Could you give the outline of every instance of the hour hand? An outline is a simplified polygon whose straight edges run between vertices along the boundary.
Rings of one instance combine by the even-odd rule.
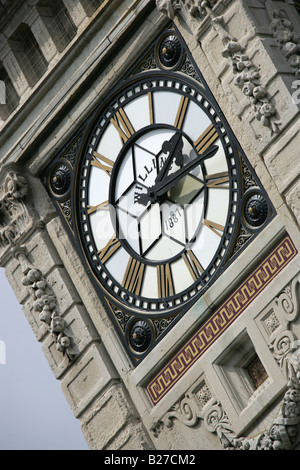
[[[137,196],[137,202],[142,205],[146,206],[150,200],[148,193],[148,192],[146,193],[142,193]]]
[[[199,154],[195,159],[188,163],[182,168],[164,178],[163,180],[155,183],[152,187],[148,188],[147,193],[140,194],[138,202],[146,206],[149,202],[153,203],[158,201],[186,175],[199,165],[201,161],[211,158],[216,154],[219,148],[217,145],[211,145],[203,154]]]
[[[166,177],[172,164],[175,158],[176,166],[181,166],[183,163],[183,157],[182,153],[183,143],[181,132],[177,132],[172,136],[170,140],[164,142],[161,151],[165,154],[169,152],[169,155],[164,163],[162,168],[159,172],[155,180],[155,184],[159,182]]]
[[[157,200],[166,193],[172,188],[186,175],[199,165],[201,161],[206,159],[211,158],[216,154],[219,148],[217,145],[211,145],[203,154],[199,154],[197,158],[186,164],[184,167],[169,175],[162,181],[154,185],[152,191],[156,199]]]
[[[154,191],[154,187],[149,187],[146,193],[142,193],[137,196],[137,202],[142,205],[147,206],[147,205],[149,202],[153,203],[157,201],[156,195]]]
[[[176,165],[181,166],[183,163],[183,157],[182,153],[183,143],[182,136],[180,132],[176,132],[171,138],[170,140],[165,141],[162,145],[161,151],[157,154],[156,159],[160,156],[161,152],[169,154],[161,169],[157,175],[154,186],[148,189],[147,193],[143,193],[138,195],[136,200],[140,204],[146,206],[149,202],[154,203],[157,199],[156,200],[154,189],[158,183],[165,179],[168,174],[174,159],[175,159]]]

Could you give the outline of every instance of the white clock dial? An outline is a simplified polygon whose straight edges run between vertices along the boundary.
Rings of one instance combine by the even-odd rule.
[[[69,234],[106,312],[134,364],[143,359],[161,338],[184,316],[203,294],[213,295],[213,290],[209,290],[218,277],[226,275],[226,269],[276,215],[276,211],[222,113],[176,26],[172,25],[159,36],[142,56],[127,70],[117,86],[106,95],[101,95],[101,102],[43,173],[42,178]],[[200,305],[194,310],[200,323],[204,319]]]
[[[167,309],[171,311],[189,301],[206,286],[221,267],[230,243],[230,236],[236,223],[238,180],[238,160],[230,143],[230,139],[216,111],[206,98],[189,83],[178,80],[168,80],[153,75],[123,88],[110,102],[99,117],[87,142],[84,164],[80,179],[81,195],[81,222],[83,229],[83,241],[97,277],[110,298],[114,299],[132,309],[148,310],[155,314]]]

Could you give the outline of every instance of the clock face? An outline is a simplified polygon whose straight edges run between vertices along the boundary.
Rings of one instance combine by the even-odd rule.
[[[86,259],[95,277],[110,300],[142,315],[146,312],[155,315],[167,311],[175,311],[195,300],[220,272],[232,248],[238,222],[240,194],[240,165],[229,131],[217,111],[201,89],[185,78],[181,78],[170,73],[148,73],[138,80],[129,81],[111,96],[94,119],[85,147],[78,173],[77,186],[77,222]]]

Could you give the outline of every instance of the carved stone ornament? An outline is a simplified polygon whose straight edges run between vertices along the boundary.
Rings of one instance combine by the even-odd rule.
[[[177,419],[182,423],[189,427],[195,427],[201,419],[207,432],[216,433],[221,442],[224,449],[241,449],[243,440],[238,438],[232,429],[231,424],[221,404],[211,393],[205,382],[200,390],[196,393],[187,392],[185,396],[175,404],[167,414],[153,426],[151,430],[154,436],[157,437],[164,427],[172,429],[174,424],[174,420]],[[203,404],[203,390],[205,390],[205,395],[207,402]]]
[[[223,44],[224,48],[222,54],[231,64],[232,71],[235,76],[234,83],[249,100],[257,120],[261,122],[263,126],[269,127],[271,134],[278,133],[280,124],[277,120],[277,111],[266,88],[261,83],[261,76],[259,70],[252,61],[247,52],[236,39],[232,37],[225,27],[224,16],[217,16],[215,12],[219,5],[225,1],[221,0],[193,0],[189,1],[179,0],[156,0],[157,8],[163,13],[173,20],[177,13],[181,15],[185,21],[189,21],[192,25],[201,22],[204,18],[208,18]],[[198,29],[193,28],[195,37],[199,42],[200,38]]]
[[[276,316],[276,327],[271,328],[270,342],[269,347],[287,380],[287,388],[280,412],[268,430],[252,438],[237,437],[222,405],[212,393],[206,383],[202,383],[201,387],[196,393],[194,385],[151,429],[154,437],[158,437],[159,434],[165,427],[169,429],[173,428],[175,418],[190,428],[196,426],[201,419],[206,430],[217,435],[224,449],[241,450],[292,450],[300,444],[300,342],[292,331],[292,324],[298,320],[300,311],[300,274],[291,281],[273,301],[270,315],[273,324]]]
[[[191,0],[187,1],[183,0],[156,0],[157,7],[161,12],[165,14],[172,20],[174,19],[177,13],[181,13],[182,15],[187,14],[193,19],[200,21],[206,17],[207,13],[206,7],[211,8],[218,3],[218,0]]]
[[[52,289],[43,275],[40,270],[35,268],[29,261],[21,244],[31,231],[34,220],[37,227],[40,224],[33,206],[27,198],[29,190],[28,179],[8,165],[3,177],[3,182],[0,186],[0,256],[1,264],[4,265],[8,258],[14,257],[18,259],[24,276],[21,283],[28,288],[32,301],[32,305],[33,309],[39,316],[40,321],[46,324],[51,335],[55,338],[56,344],[56,348],[64,354],[72,361],[76,355],[72,340],[67,331],[67,326],[66,322],[58,313],[58,301]]]
[[[27,287],[31,300],[33,310],[39,317],[40,321],[47,325],[49,331],[56,343],[56,349],[68,357],[70,361],[74,360],[77,354],[75,346],[68,330],[68,326],[65,319],[59,315],[59,308],[57,298],[53,290],[40,270],[34,267],[29,261],[25,253],[25,248],[21,247],[16,247],[12,250],[15,257],[19,261],[23,275],[22,284]]]
[[[29,213],[26,205],[24,201],[28,191],[28,186],[27,179],[14,171],[9,171],[0,187],[0,251],[4,251],[9,246],[14,246],[17,240],[24,231],[28,224]]]
[[[300,79],[300,35],[295,32],[294,24],[286,18],[285,12],[275,7],[273,0],[266,0],[266,7],[269,13],[271,20],[271,31],[275,40],[275,44],[281,49],[287,61],[287,62],[294,72],[296,78]]]

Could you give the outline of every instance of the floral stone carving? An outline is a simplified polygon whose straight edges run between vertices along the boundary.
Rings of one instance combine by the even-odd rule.
[[[300,35],[294,31],[294,26],[291,21],[286,18],[284,11],[274,8],[272,4],[268,6],[271,11],[271,29],[274,38],[277,44],[282,51],[288,63],[293,70],[296,78],[300,79]],[[268,0],[266,3],[270,3]]]
[[[68,326],[66,320],[58,314],[58,304],[56,296],[53,290],[40,270],[35,268],[28,260],[25,251],[21,246],[14,249],[14,255],[20,262],[23,275],[22,284],[27,287],[31,297],[33,310],[39,315],[39,320],[47,325],[49,331],[56,343],[56,349],[66,355],[70,361],[74,360],[77,354],[71,336],[68,331]]]
[[[266,88],[261,85],[261,76],[259,70],[255,65],[245,50],[237,40],[231,36],[225,28],[225,24],[223,16],[216,16],[215,13],[217,7],[223,3],[223,0],[193,0],[186,2],[182,0],[156,0],[157,8],[163,13],[173,20],[177,14],[181,15],[185,21],[200,25],[204,18],[208,18],[221,40],[224,46],[222,56],[226,58],[230,62],[233,74],[236,75],[234,83],[250,101],[251,106],[254,111],[256,119],[261,122],[263,126],[269,127],[271,134],[278,133],[280,124],[277,120],[277,111]],[[196,39],[200,42],[200,29],[196,28],[195,33]]]
[[[259,71],[240,44],[234,39],[227,37],[223,42],[226,48],[222,51],[222,55],[230,61],[233,72],[236,76],[233,83],[238,87],[249,100],[254,111],[256,119],[262,122],[263,126],[270,128],[271,134],[279,132],[279,122],[275,120],[276,118],[276,108],[271,102],[271,100],[266,88],[261,85],[261,79]],[[215,25],[218,24],[218,30],[223,21],[220,17],[214,20]]]
[[[207,14],[206,7],[212,8],[219,0],[191,0],[187,1],[181,0],[156,0],[157,7],[161,12],[165,14],[172,20],[175,18],[176,14],[181,12],[182,14],[186,13],[197,20],[202,20]]]
[[[11,170],[6,176],[3,183],[0,187],[0,248],[4,249],[8,246],[12,246],[16,244],[16,240],[24,231],[28,222],[28,211],[23,199],[26,197],[28,190],[28,184],[26,178]]]

